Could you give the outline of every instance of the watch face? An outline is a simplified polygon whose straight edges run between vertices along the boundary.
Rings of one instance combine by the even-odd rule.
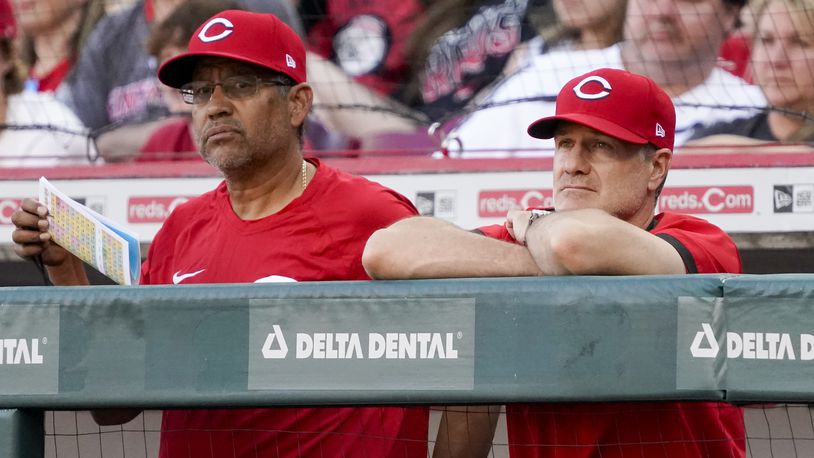
[[[527,229],[530,228],[535,221],[544,217],[553,212],[546,210],[536,209],[531,210],[528,222]]]

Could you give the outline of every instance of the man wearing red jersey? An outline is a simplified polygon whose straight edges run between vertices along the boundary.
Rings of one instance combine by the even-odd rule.
[[[364,251],[363,264],[373,278],[421,278],[486,276],[671,274],[741,272],[741,262],[736,246],[721,229],[703,220],[685,215],[662,213],[654,216],[657,199],[668,173],[674,144],[675,110],[670,97],[648,78],[621,70],[599,69],[570,80],[559,92],[555,115],[535,121],[528,129],[530,136],[556,140],[553,172],[555,212],[540,209],[510,212],[505,224],[467,232],[443,221],[427,218],[409,218],[373,234]],[[636,403],[510,405],[506,408],[511,457],[739,457],[745,454],[743,415],[739,408],[721,403],[650,402]],[[489,444],[494,425],[479,407],[464,413],[448,413],[442,423],[438,445],[454,456],[482,456],[475,448]]]
[[[141,284],[225,283],[368,279],[360,260],[365,241],[377,229],[417,213],[411,202],[393,191],[359,177],[352,176],[302,156],[302,127],[312,103],[312,90],[306,82],[305,49],[297,34],[273,15],[230,10],[214,15],[195,32],[189,43],[189,51],[164,62],[157,74],[162,83],[179,89],[186,102],[192,105],[193,128],[202,157],[222,172],[225,180],[215,189],[176,208],[153,241],[142,269]],[[164,411],[160,457],[317,457],[326,456],[425,457],[428,413],[426,408],[344,408],[214,409]],[[53,282],[62,285],[88,284],[81,261],[50,241],[46,207],[29,199],[12,216],[17,254],[26,257],[41,255]],[[119,423],[133,417],[138,412],[98,411],[93,414],[101,424]]]

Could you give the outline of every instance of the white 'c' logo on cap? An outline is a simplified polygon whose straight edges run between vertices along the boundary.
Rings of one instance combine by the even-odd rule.
[[[203,42],[207,43],[223,39],[230,35],[233,31],[234,26],[228,19],[222,18],[214,18],[208,22],[198,34],[197,37]],[[217,35],[211,36],[207,35],[207,33],[211,27],[216,24],[222,24],[226,29]]]
[[[604,98],[609,95],[612,88],[609,82],[605,79],[596,75],[587,77],[578,83],[573,89],[573,90],[578,98],[586,100],[596,100]],[[597,82],[602,86],[604,90],[597,93],[591,94],[586,93],[582,91],[583,86],[591,82]]]

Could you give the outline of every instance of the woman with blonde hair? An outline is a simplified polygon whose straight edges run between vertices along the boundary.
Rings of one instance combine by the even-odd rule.
[[[762,142],[811,142],[814,138],[814,0],[766,0],[755,5],[754,15],[756,23],[751,61],[754,81],[761,89],[769,103],[769,109],[751,117],[714,125],[698,131],[694,138],[700,139],[692,144],[738,144]]]

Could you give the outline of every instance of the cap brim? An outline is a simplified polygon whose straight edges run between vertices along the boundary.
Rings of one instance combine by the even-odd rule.
[[[605,134],[620,140],[636,144],[647,144],[648,140],[626,129],[611,121],[587,114],[565,114],[542,118],[532,123],[527,130],[528,134],[533,137],[543,139],[549,139],[554,137],[557,124],[562,121],[567,121],[577,123],[594,129]]]
[[[230,59],[255,65],[275,71],[280,71],[269,67],[264,63],[229,53],[221,52],[210,52],[204,53],[199,52],[195,53],[187,53],[176,56],[164,62],[159,68],[157,75],[159,80],[166,85],[175,88],[180,88],[185,84],[191,81],[196,66],[201,59],[208,57],[217,57]]]

